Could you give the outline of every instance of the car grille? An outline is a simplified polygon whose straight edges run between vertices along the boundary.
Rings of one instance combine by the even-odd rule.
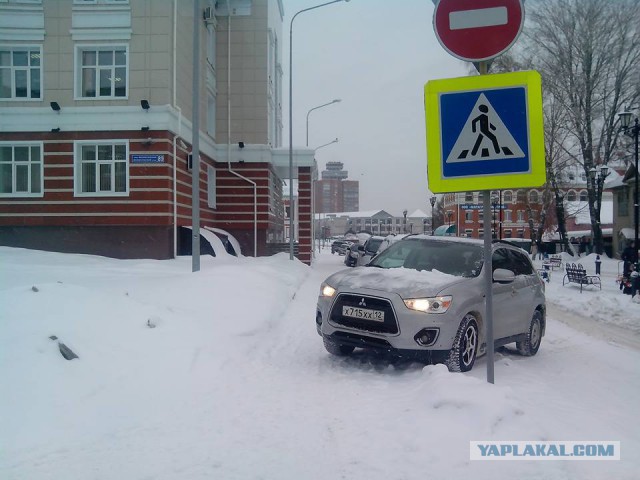
[[[360,295],[344,294],[340,294],[334,304],[330,314],[330,322],[338,325],[369,332],[395,334],[399,332],[396,315],[390,302],[386,299]],[[342,315],[342,306],[349,306],[359,308],[365,308],[384,312],[384,322],[347,317]],[[366,306],[361,305],[363,298]]]

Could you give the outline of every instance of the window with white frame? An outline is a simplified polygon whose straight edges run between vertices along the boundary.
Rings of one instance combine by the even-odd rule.
[[[586,190],[581,190],[580,193],[580,197],[579,197],[581,202],[587,202],[588,200],[588,194]]]
[[[124,45],[115,46],[111,45],[103,46],[76,46],[76,97],[86,99],[103,99],[124,98],[128,97],[128,46]]]
[[[503,194],[503,203],[512,203],[512,192],[510,191],[504,191]]]
[[[25,100],[42,100],[42,64],[41,60],[42,54],[42,48],[39,46],[27,47],[12,47],[0,46],[0,99]]]
[[[525,220],[524,216],[524,212],[523,210],[519,210],[518,212],[517,210],[517,221],[520,222],[524,222]]]
[[[539,199],[539,195],[537,191],[535,190],[531,190],[529,193],[529,202],[532,203],[538,203]]]
[[[504,222],[511,222],[512,220],[512,211],[510,210],[504,210]]]
[[[465,210],[465,222],[473,222],[473,211],[471,210]]]
[[[470,203],[472,203],[474,199],[474,195],[473,192],[465,192],[465,202]]]
[[[43,144],[39,142],[30,142],[18,143],[0,142],[0,197],[43,197]]]
[[[128,157],[129,151],[128,141],[106,140],[104,141],[80,141],[75,143],[75,195],[80,196],[123,196],[128,195],[129,189]]]

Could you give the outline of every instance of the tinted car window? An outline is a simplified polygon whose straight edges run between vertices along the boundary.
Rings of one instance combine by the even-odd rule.
[[[376,253],[383,240],[382,238],[376,239],[371,238],[373,239],[368,240],[365,245],[365,250],[368,252],[372,253]]]
[[[494,251],[492,258],[492,270],[494,271],[499,268],[501,269],[514,270],[513,262],[512,262],[509,250],[507,249],[501,248]]]
[[[482,265],[482,246],[457,242],[436,241],[421,239],[407,239],[393,244],[372,260],[369,266],[384,268],[396,268],[401,267],[419,270],[438,271],[456,276],[473,277],[479,275]]]
[[[527,256],[520,252],[514,251],[510,251],[510,253],[513,258],[513,270],[516,275],[529,275],[533,274],[533,270],[530,262]]]

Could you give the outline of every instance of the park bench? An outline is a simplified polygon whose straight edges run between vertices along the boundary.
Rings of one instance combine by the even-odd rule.
[[[561,268],[562,266],[562,258],[558,255],[553,255],[549,257],[549,262],[551,265],[552,270],[556,268]]]
[[[576,283],[580,285],[580,291],[582,294],[583,285],[597,285],[601,290],[601,281],[599,276],[595,275],[587,275],[586,271],[581,264],[566,263],[565,265],[566,273],[563,279],[563,287],[567,283]]]
[[[542,267],[547,270],[554,270],[557,268],[561,268],[562,266],[562,259],[561,257],[556,255],[552,255],[551,257],[545,258],[542,264]]]

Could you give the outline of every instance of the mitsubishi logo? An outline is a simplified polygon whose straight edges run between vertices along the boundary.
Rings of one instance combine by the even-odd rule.
[[[362,298],[358,305],[361,306],[366,307],[366,304],[364,298]]]

